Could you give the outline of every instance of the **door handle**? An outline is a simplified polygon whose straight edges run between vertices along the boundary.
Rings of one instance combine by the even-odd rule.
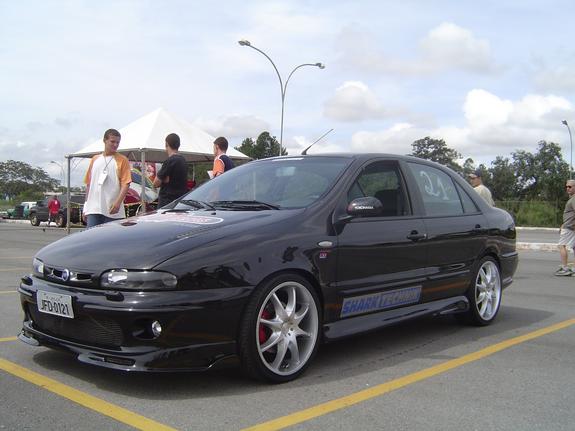
[[[421,233],[421,234],[417,231],[412,231],[407,237],[407,239],[414,241],[416,241],[427,238],[427,236],[425,233]]]
[[[487,230],[486,228],[482,228],[480,224],[476,224],[473,230],[475,232],[479,233],[483,233],[487,232]]]

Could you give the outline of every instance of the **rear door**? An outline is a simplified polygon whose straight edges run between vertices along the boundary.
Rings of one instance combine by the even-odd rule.
[[[410,161],[407,165],[422,199],[422,206],[425,212],[423,220],[428,237],[429,262],[428,267],[429,284],[425,292],[424,300],[429,301],[453,296],[464,293],[469,285],[474,263],[484,248],[488,232],[487,220],[464,189],[447,173],[435,167]]]

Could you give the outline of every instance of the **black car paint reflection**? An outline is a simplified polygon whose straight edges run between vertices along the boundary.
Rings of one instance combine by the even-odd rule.
[[[115,222],[69,236],[40,250],[35,257],[36,273],[24,277],[19,289],[25,317],[20,339],[28,343],[67,350],[84,362],[127,371],[162,371],[201,370],[238,362],[252,376],[277,383],[299,377],[312,359],[321,341],[329,341],[428,314],[458,313],[473,324],[491,324],[499,309],[501,290],[510,284],[517,265],[514,222],[506,212],[488,206],[458,175],[434,163],[401,156],[370,154],[287,157],[250,162],[209,182],[153,214]],[[157,279],[171,273],[178,280],[175,287],[150,288],[144,284],[139,288],[114,285],[115,278],[107,275],[112,269],[122,276],[138,272]],[[39,312],[35,297],[40,290],[72,302],[74,318]],[[52,278],[50,267],[75,275],[67,280]]]

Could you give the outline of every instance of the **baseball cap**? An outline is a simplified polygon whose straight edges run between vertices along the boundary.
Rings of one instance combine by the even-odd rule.
[[[482,173],[480,169],[476,169],[468,175],[469,177],[473,178],[478,177],[482,177]]]

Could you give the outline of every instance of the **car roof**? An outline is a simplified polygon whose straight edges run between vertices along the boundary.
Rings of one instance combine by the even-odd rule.
[[[405,155],[388,153],[374,153],[376,152],[366,153],[336,152],[338,153],[318,153],[302,155],[290,155],[265,159],[261,159],[258,161],[267,160],[295,159],[302,158],[348,158],[356,160],[362,160],[367,161],[376,158],[385,158],[397,160],[423,162],[433,164],[437,164],[437,163],[424,159],[409,155]]]

